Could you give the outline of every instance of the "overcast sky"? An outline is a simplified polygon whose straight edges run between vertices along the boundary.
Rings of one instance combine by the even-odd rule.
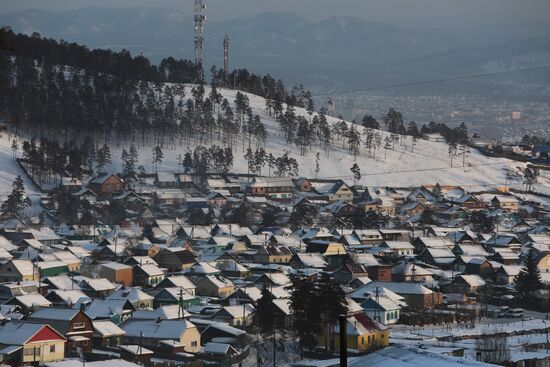
[[[292,12],[312,20],[324,19],[334,15],[345,16],[355,16],[378,21],[409,26],[423,27],[464,24],[469,25],[513,23],[520,22],[548,22],[550,18],[550,0],[205,0],[208,7],[207,14],[210,19],[218,20],[256,14],[267,11]],[[0,13],[6,13],[36,8],[54,10],[77,8],[85,6],[151,6],[172,8],[192,13],[194,0],[0,0]]]

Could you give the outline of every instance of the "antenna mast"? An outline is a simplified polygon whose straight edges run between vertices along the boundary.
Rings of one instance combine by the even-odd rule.
[[[223,43],[224,49],[224,84],[228,84],[229,83],[228,79],[229,67],[229,48],[230,42],[228,34],[226,32]]]
[[[195,0],[195,40],[194,38],[195,46],[195,66],[196,78],[199,82],[203,80],[203,49],[204,35],[203,37],[204,29],[204,22],[206,18],[204,11],[206,7],[203,2],[203,0]]]

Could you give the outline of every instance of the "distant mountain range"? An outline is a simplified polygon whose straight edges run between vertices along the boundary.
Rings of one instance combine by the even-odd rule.
[[[252,71],[269,72],[276,76],[309,84],[348,88],[365,85],[379,85],[475,73],[508,70],[515,68],[550,64],[550,24],[519,24],[503,26],[471,27],[450,27],[425,30],[414,30],[352,17],[334,17],[318,22],[311,22],[291,13],[263,13],[255,16],[217,22],[207,20],[205,38],[205,64],[221,66],[223,57],[222,40],[226,32],[231,38],[231,67],[246,67]],[[38,32],[44,36],[85,44],[92,48],[126,49],[135,54],[142,53],[157,63],[162,57],[193,58],[193,19],[190,15],[170,9],[156,8],[119,8],[91,7],[64,11],[30,10],[16,13],[0,15],[0,24],[10,26],[14,31],[26,33]],[[548,82],[547,73],[526,78],[510,78],[514,82]]]

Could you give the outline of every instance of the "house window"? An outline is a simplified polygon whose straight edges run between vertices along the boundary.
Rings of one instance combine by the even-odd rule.
[[[50,353],[55,353],[55,345],[51,345],[50,348]]]
[[[24,355],[27,356],[32,356],[34,355],[39,356],[41,351],[40,348],[40,346],[36,347],[32,347],[26,348],[24,350]]]
[[[365,339],[363,336],[362,339],[361,344],[365,344]]]
[[[85,328],[85,323],[83,322],[75,322],[73,328],[76,329],[81,329]]]
[[[198,343],[197,341],[192,341],[191,344],[192,347],[196,347]]]

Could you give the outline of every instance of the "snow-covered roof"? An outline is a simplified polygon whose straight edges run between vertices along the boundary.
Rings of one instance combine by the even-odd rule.
[[[165,278],[166,280],[171,282],[175,287],[180,287],[184,289],[195,289],[196,285],[184,275],[179,275],[177,276],[172,276]]]
[[[147,301],[151,301],[155,298],[136,287],[130,287],[128,288],[123,288],[119,289],[114,293],[108,296],[106,299],[124,299],[129,301],[133,304],[139,302]]]
[[[55,308],[51,308],[40,308],[34,311],[30,316],[30,318],[37,319],[59,320],[68,321],[73,319],[80,311],[75,309]]]
[[[11,260],[11,265],[14,266],[17,271],[23,276],[31,276],[35,273],[35,269],[33,263],[29,260],[21,260],[17,259],[15,260]]]
[[[227,355],[229,351],[232,347],[230,344],[211,342],[209,342],[204,346],[203,353],[207,354],[222,355]]]
[[[119,345],[118,348],[126,352],[130,353],[134,355],[139,355],[154,354],[154,352],[139,345]]]
[[[465,275],[467,274],[462,274],[457,276],[459,277],[471,287],[481,287],[485,285],[485,280],[478,275],[476,274],[471,274]]]
[[[219,274],[220,270],[218,269],[206,262],[201,262],[194,264],[189,270],[188,268],[188,273],[196,275],[215,274]]]
[[[132,318],[136,319],[140,319],[159,320],[157,319],[170,320],[184,318],[186,318],[191,315],[185,309],[183,316],[181,313],[181,309],[179,305],[165,305],[152,310],[137,310],[132,314]]]
[[[108,262],[106,263],[99,264],[103,267],[118,271],[119,270],[125,270],[133,268],[131,266],[116,262]]]
[[[23,345],[31,338],[44,328],[45,324],[14,321],[10,321],[0,326],[0,344],[9,345]],[[64,337],[60,335],[59,337],[60,341],[64,339]]]
[[[407,282],[390,282],[374,281],[366,285],[372,287],[377,286],[389,289],[393,292],[399,294],[431,294],[434,292],[427,288],[422,285],[417,283]]]
[[[126,299],[104,299],[106,300],[98,299],[94,299],[92,303],[88,307],[85,312],[91,319],[102,318],[109,318],[124,311],[124,307],[127,301]]]
[[[15,299],[24,306],[28,308],[40,306],[41,307],[49,307],[52,303],[46,299],[46,298],[39,294],[30,294],[26,295],[16,296]]]
[[[413,250],[414,246],[409,242],[403,241],[385,241],[379,246],[382,247],[386,247],[393,250],[403,250],[401,249]]]
[[[179,340],[186,329],[195,328],[197,327],[189,321],[183,319],[179,320],[161,320],[157,322],[157,320],[132,319],[128,319],[119,326],[126,332],[126,336],[131,337],[140,337],[140,335],[145,338],[160,339],[168,339]]]
[[[69,306],[83,304],[91,303],[93,300],[81,291],[77,289],[73,290],[59,290],[55,289],[49,291],[47,295],[54,294],[65,302],[65,304]]]

